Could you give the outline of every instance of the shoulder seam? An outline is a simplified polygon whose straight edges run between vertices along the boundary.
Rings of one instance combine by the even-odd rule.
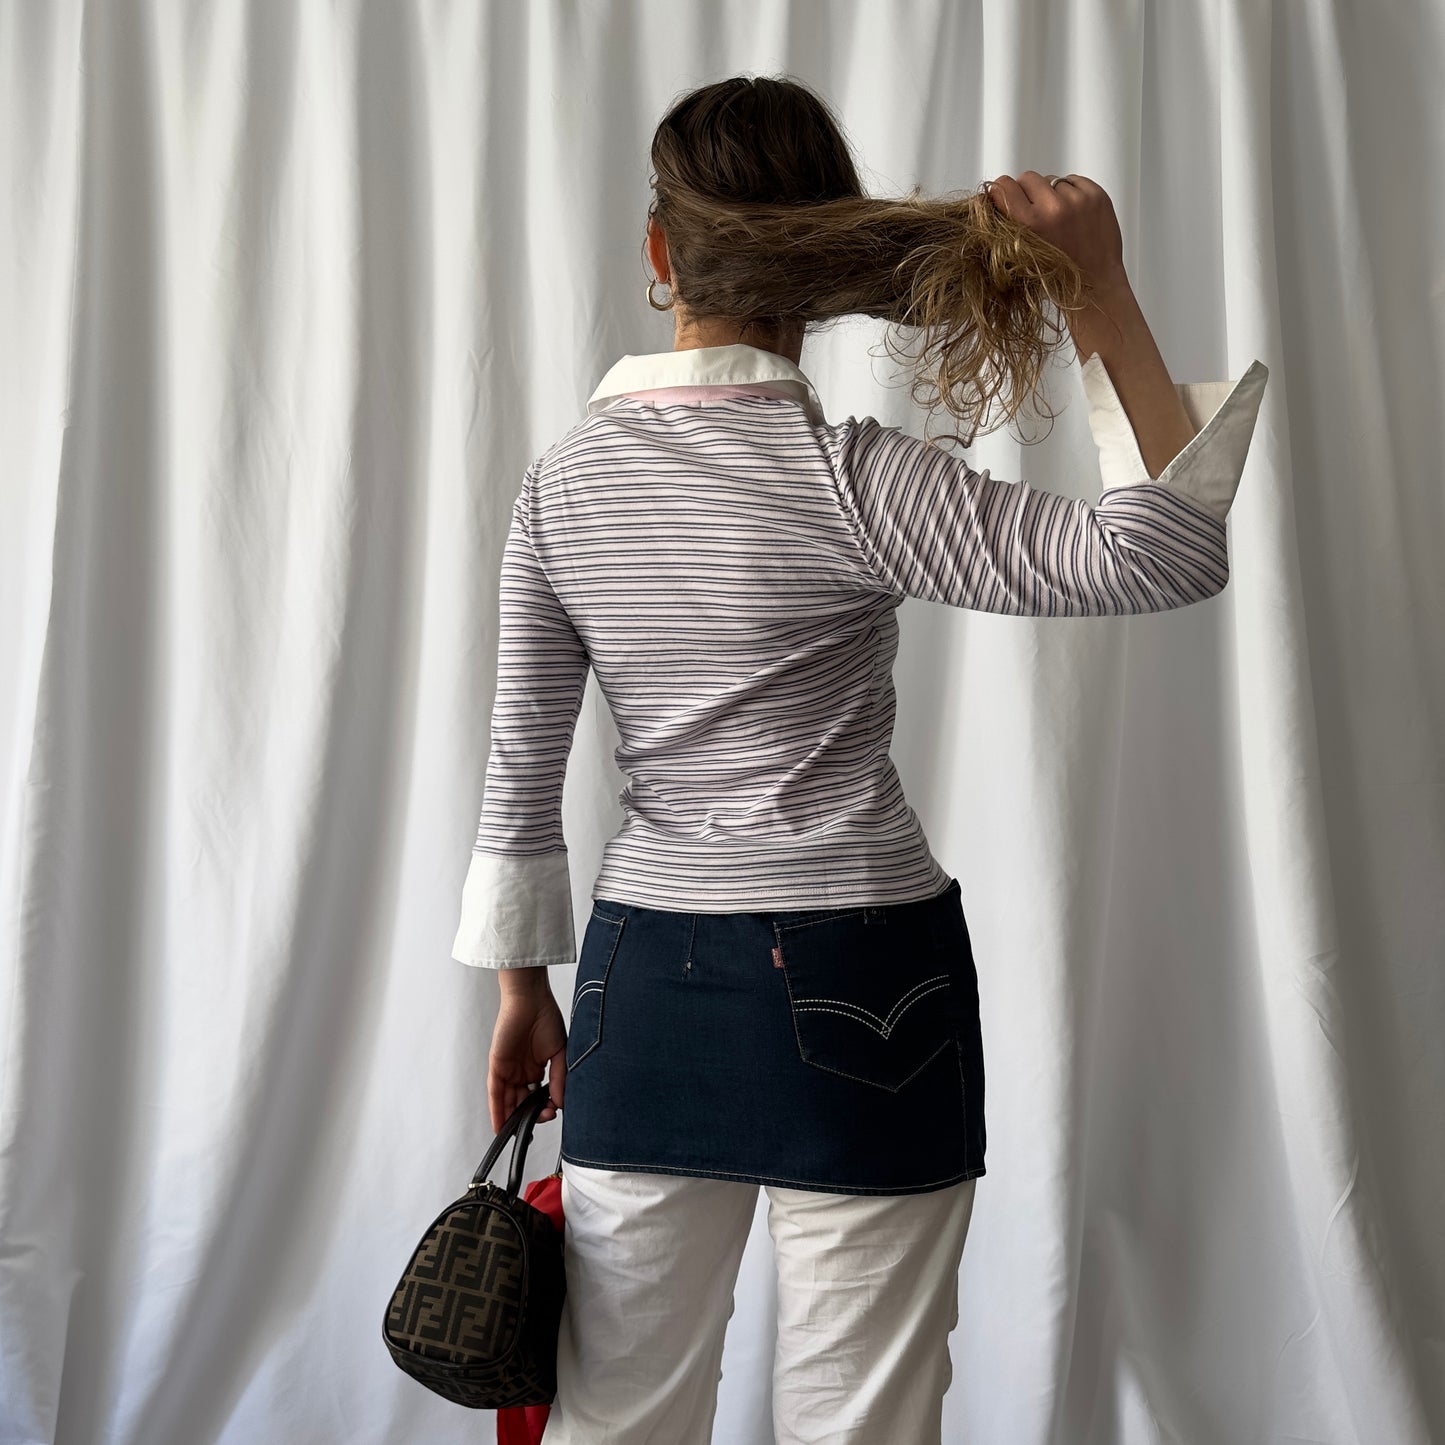
[[[875,584],[888,595],[901,598],[907,595],[888,583],[879,570],[876,558],[844,496],[835,461],[834,446],[840,432],[845,432],[852,437],[867,422],[872,422],[876,429],[882,425],[876,418],[869,417],[859,418],[850,413],[847,417],[817,429],[828,434],[822,446],[835,501],[849,533]]]

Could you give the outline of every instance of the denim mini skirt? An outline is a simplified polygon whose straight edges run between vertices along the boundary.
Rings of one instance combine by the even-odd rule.
[[[689,913],[595,898],[581,947],[570,1011],[561,1146],[562,1163],[725,1179],[852,1194],[909,1194],[941,1188],[985,1173],[984,1071],[977,978],[957,880],[934,897],[894,904],[794,911]]]

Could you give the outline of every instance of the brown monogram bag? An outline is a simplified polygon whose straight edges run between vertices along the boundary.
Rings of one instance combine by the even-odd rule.
[[[544,1084],[531,1092],[505,1122],[476,1172],[465,1195],[446,1207],[423,1235],[392,1294],[383,1323],[384,1340],[396,1364],[422,1384],[461,1406],[492,1409],[552,1403],[555,1395],[557,1338],[565,1292],[562,1235],[548,1216],[519,1196],[525,1156],[538,1115],[549,1099],[549,1089]],[[517,1135],[505,1190],[485,1179],[509,1137]]]

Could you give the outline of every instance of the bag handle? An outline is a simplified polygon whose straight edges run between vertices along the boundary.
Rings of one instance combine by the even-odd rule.
[[[513,1111],[497,1134],[472,1179],[470,1187],[475,1188],[482,1185],[509,1138],[516,1134],[506,1189],[508,1196],[515,1198],[521,1186],[526,1151],[530,1143],[538,1115],[550,1100],[550,1090],[548,1084],[542,1083],[532,1090]]]

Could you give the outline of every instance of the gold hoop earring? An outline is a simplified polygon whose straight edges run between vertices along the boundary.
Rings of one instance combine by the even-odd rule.
[[[657,302],[653,295],[653,288],[657,283],[657,277],[648,282],[646,295],[649,305],[658,310],[667,310],[673,308],[675,297],[670,295],[667,303],[663,304]]]

